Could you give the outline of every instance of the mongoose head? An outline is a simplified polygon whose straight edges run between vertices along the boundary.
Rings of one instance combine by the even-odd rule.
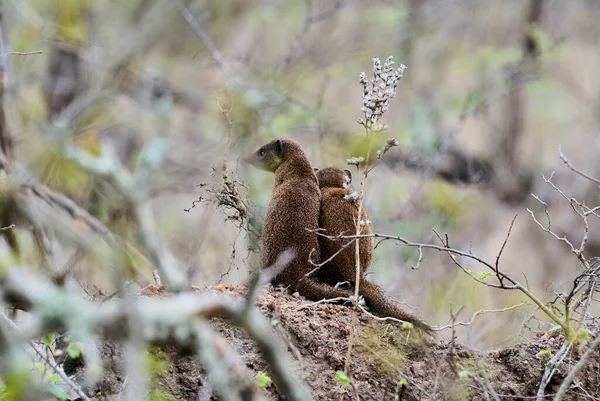
[[[310,163],[307,158],[299,143],[291,139],[276,139],[263,146],[244,160],[256,168],[275,173],[279,170],[281,170],[278,174],[286,170],[307,173],[314,177]]]
[[[328,167],[320,170],[315,169],[320,188],[330,187],[341,188],[345,188],[344,184],[350,184],[352,179],[351,173],[348,169],[343,170],[332,167]]]
[[[275,172],[279,166],[283,163],[285,158],[284,153],[284,140],[278,139],[270,142],[259,149],[245,159],[249,164],[259,169],[271,172]]]

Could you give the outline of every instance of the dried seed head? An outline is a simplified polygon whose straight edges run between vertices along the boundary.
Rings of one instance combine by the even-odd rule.
[[[349,165],[354,165],[358,167],[360,163],[364,162],[366,158],[362,157],[353,157],[348,159],[347,158],[346,163]]]
[[[378,150],[377,151],[377,159],[381,159],[386,152],[393,147],[398,146],[399,144],[398,140],[393,138],[388,138],[386,142],[382,148]]]
[[[382,67],[381,61],[378,57],[373,58],[373,78],[368,82],[366,75],[363,71],[359,77],[359,81],[363,88],[363,106],[360,111],[364,113],[364,117],[359,117],[357,121],[366,128],[376,131],[381,131],[388,127],[376,123],[378,119],[388,110],[389,102],[395,95],[395,90],[399,81],[403,76],[404,71],[407,67],[402,63],[399,68],[394,69],[394,64],[393,57],[391,56],[386,59]]]
[[[353,192],[344,196],[344,198],[352,203],[357,203],[359,202],[361,198],[359,193],[356,191]]]

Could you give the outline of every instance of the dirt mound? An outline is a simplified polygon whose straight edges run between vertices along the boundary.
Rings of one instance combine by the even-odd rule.
[[[344,305],[322,304],[306,307],[310,302],[297,294],[291,294],[284,289],[269,286],[257,302],[263,313],[271,319],[274,329],[287,345],[297,371],[310,387],[315,400],[336,400],[342,392],[348,394],[347,399],[397,400],[445,399],[458,400],[486,400],[495,398],[517,400],[536,395],[550,353],[554,354],[563,343],[558,334],[544,334],[529,343],[486,353],[471,350],[457,343],[445,343],[420,337],[413,331],[401,329],[397,324],[376,321],[365,314],[359,315],[359,331],[355,338],[350,375],[352,384],[343,384],[335,378],[336,370],[343,370],[352,321],[352,310]],[[148,352],[153,400],[217,400],[203,370],[192,356],[183,355],[178,349],[168,347],[153,347]],[[116,400],[123,387],[125,376],[120,347],[105,341],[100,347],[106,371],[102,382],[90,392],[96,400]],[[242,331],[219,319],[213,319],[214,327],[240,355],[252,381],[258,372],[269,374],[269,370],[252,340]],[[576,378],[565,400],[574,400],[600,395],[600,356],[597,351]],[[546,394],[554,394],[583,351],[575,345],[546,388]],[[208,290],[241,295],[245,288],[221,285]],[[280,397],[274,384],[268,384],[264,390],[266,398],[277,401]]]

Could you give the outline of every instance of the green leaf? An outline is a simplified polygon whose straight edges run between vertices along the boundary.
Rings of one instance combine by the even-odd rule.
[[[463,380],[468,379],[469,375],[470,377],[470,372],[467,370],[463,370],[458,373],[458,375],[459,379]]]
[[[495,273],[491,272],[482,272],[478,275],[478,279],[481,281],[485,280],[485,278],[493,276],[495,276]]]
[[[49,376],[48,376],[47,380],[54,383],[58,382],[60,380],[60,376],[56,373]]]
[[[404,377],[402,377],[399,382],[399,385],[402,386],[407,386],[408,384],[407,379]]]
[[[545,349],[540,351],[535,355],[538,357],[543,357],[545,356],[551,359],[553,356],[552,352],[549,350]]]
[[[561,330],[562,329],[560,325],[556,325],[552,327],[548,332],[552,332],[557,330]]]
[[[37,370],[39,373],[43,373],[45,371],[46,367],[43,362],[36,362],[34,365]]]
[[[44,342],[43,340],[44,345],[49,346],[54,342],[54,333],[48,333],[44,338]]]
[[[257,386],[261,388],[263,388],[272,382],[271,378],[264,372],[260,371],[256,374],[256,376],[255,381]]]
[[[62,401],[66,401],[67,399],[67,393],[61,388],[56,385],[52,384],[51,383],[49,390],[50,394],[51,394],[58,399]]]
[[[590,329],[586,328],[584,328],[577,333],[577,338],[581,340],[585,340],[587,341],[590,337],[591,336],[595,335],[594,334]]]
[[[74,342],[72,343],[71,343],[67,346],[66,351],[71,358],[75,359],[80,357],[81,353],[80,343]]]
[[[414,327],[414,325],[412,323],[404,321],[402,324],[402,329],[406,330],[411,329],[415,328]]]
[[[343,384],[348,384],[350,383],[350,379],[343,371],[339,370],[338,370],[335,375],[335,379]]]

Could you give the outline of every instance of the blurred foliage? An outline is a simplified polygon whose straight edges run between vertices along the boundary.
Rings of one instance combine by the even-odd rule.
[[[3,372],[2,378],[0,380],[0,399],[4,401],[18,401],[23,399],[27,393],[31,378],[29,370],[23,367],[13,366],[13,368],[6,372]]]
[[[55,136],[47,127],[45,106],[41,88],[54,32],[82,51],[88,77],[94,89],[95,79],[123,57],[120,73],[104,84],[111,94],[110,101],[91,105],[75,120],[71,136],[81,148],[98,155],[100,138],[110,137],[119,152],[126,148],[124,164],[131,164],[146,142],[159,133],[168,141],[166,166],[155,174],[157,195],[153,205],[163,234],[184,260],[199,259],[201,284],[211,284],[230,268],[231,243],[246,244],[233,225],[223,224],[219,214],[207,228],[203,215],[214,210],[198,207],[188,214],[180,211],[198,197],[197,183],[218,182],[228,127],[217,107],[215,97],[226,110],[231,106],[232,144],[228,165],[248,187],[257,217],[264,215],[274,177],[245,167],[239,159],[273,137],[260,119],[266,120],[278,135],[299,139],[314,165],[345,167],[346,158],[367,155],[369,140],[356,122],[362,104],[358,73],[372,69],[371,58],[391,55],[409,67],[383,120],[390,128],[373,138],[372,153],[389,137],[399,139],[403,153],[435,161],[444,145],[452,145],[469,155],[493,155],[505,116],[510,74],[522,59],[523,33],[530,32],[541,52],[540,67],[525,82],[524,133],[519,141],[519,158],[535,166],[535,175],[555,170],[561,176],[555,150],[560,142],[575,158],[574,163],[584,170],[598,171],[600,164],[597,148],[597,65],[598,12],[583,1],[549,3],[541,24],[525,28],[523,15],[526,3],[512,0],[485,2],[434,0],[416,8],[417,2],[349,2],[329,13],[333,3],[314,1],[309,11],[304,2],[263,2],[258,0],[184,1],[243,85],[239,88],[229,82],[205,46],[182,19],[174,3],[137,0],[28,0],[31,11],[16,4],[9,5],[10,47],[16,51],[44,51],[41,55],[10,58],[19,85],[14,107],[22,125],[14,135],[21,158],[35,178],[71,197],[132,244],[122,247],[116,257],[129,278],[144,273],[149,264],[137,245],[130,207],[110,183],[90,177],[77,164],[60,156]],[[365,197],[375,228],[416,241],[427,241],[433,228],[448,233],[453,245],[464,250],[473,245],[491,260],[505,236],[507,215],[523,211],[522,205],[514,209],[498,203],[486,192],[452,185],[436,180],[424,180],[424,174],[382,164],[370,176]],[[519,301],[520,296],[472,287],[472,280],[456,271],[449,258],[426,257],[417,273],[409,269],[417,251],[388,241],[376,250],[373,280],[402,277],[394,295],[414,305],[427,305],[428,316],[447,318],[448,305],[496,307]],[[555,245],[543,239],[533,244],[531,235],[543,235],[524,221],[514,243],[529,243],[528,248],[508,246],[503,257],[511,271],[527,271],[530,286],[544,293],[551,279],[547,274],[549,263],[560,266],[561,275],[573,272],[558,258],[545,259]],[[148,98],[151,76],[167,81],[174,99],[169,128],[165,130],[154,104]],[[494,328],[482,343],[499,341],[506,332],[505,317],[486,320]],[[577,180],[561,178],[568,196],[580,197],[584,192]],[[85,265],[97,266],[108,263],[101,255],[89,255]],[[570,227],[564,209],[552,206],[557,220]],[[244,268],[225,279],[240,283],[246,278]],[[32,249],[31,237],[20,227],[18,239]],[[92,24],[83,18],[87,7],[92,7]],[[424,290],[417,294],[410,290],[417,284]],[[323,14],[322,18],[310,23],[307,18]],[[125,58],[129,46],[137,50]],[[202,248],[202,255],[188,253]],[[542,191],[537,179],[535,193]]]
[[[64,156],[62,150],[48,144],[47,146],[40,147],[35,158],[37,164],[40,172],[40,181],[52,188],[63,193],[71,198],[81,202],[87,200],[91,192],[92,188],[93,178],[75,161]]]
[[[434,180],[426,183],[423,188],[423,192],[426,199],[434,212],[438,214],[443,219],[443,224],[451,228],[455,226],[462,220],[465,214],[472,206],[472,202],[456,187],[444,181],[438,180]]]
[[[456,312],[464,306],[475,306],[485,293],[485,288],[463,273],[456,270],[449,270],[437,276],[434,282],[429,285],[430,296],[427,305],[427,310],[437,321],[446,321],[451,310]],[[466,311],[461,317],[469,316]]]

